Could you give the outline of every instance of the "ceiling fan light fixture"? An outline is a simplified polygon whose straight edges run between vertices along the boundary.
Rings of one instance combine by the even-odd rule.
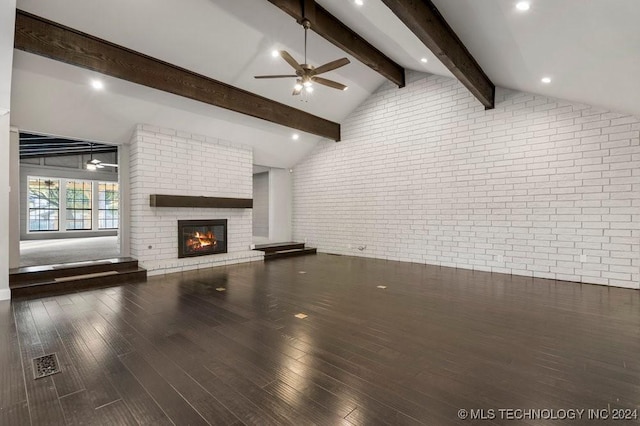
[[[314,84],[309,80],[305,81],[304,80],[303,86],[307,88],[311,87]]]
[[[272,49],[271,56],[275,58],[276,58],[281,56],[279,50],[274,49],[273,51]]]
[[[303,89],[303,85],[299,83],[297,83],[294,85],[294,89],[297,91],[299,91]]]
[[[364,4],[364,0],[354,0],[354,3],[358,6],[362,6]]]
[[[305,89],[307,93],[311,93],[315,90],[314,89],[310,84],[308,87],[307,85]]]
[[[89,171],[96,171],[97,169],[97,168],[96,164],[95,164],[90,161],[89,160],[86,164],[86,169]]]

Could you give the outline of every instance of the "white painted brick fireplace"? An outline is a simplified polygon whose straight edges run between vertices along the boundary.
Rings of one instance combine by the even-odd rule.
[[[131,210],[131,254],[153,275],[252,261],[263,260],[263,252],[249,250],[252,240],[252,209],[209,208],[180,208],[150,207],[149,196],[155,194],[240,198],[252,198],[252,151],[250,147],[212,138],[141,124],[135,130],[131,141],[130,154]],[[178,259],[178,247],[177,220],[228,219],[228,253],[197,257]]]

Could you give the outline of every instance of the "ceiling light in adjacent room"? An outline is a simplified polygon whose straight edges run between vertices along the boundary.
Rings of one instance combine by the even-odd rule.
[[[527,1],[521,1],[516,4],[516,8],[521,11],[527,11],[529,10],[531,6],[529,2]]]
[[[276,58],[280,56],[280,52],[277,50],[273,50],[271,53],[272,57]]]
[[[101,90],[104,88],[104,84],[102,81],[95,79],[91,81],[91,86],[96,90]]]
[[[541,82],[547,84],[551,83],[551,78],[549,77],[543,77],[541,80]]]
[[[293,140],[298,140],[300,136],[298,135],[300,134],[293,134],[292,137]]]
[[[421,57],[420,61],[423,63],[427,63],[428,61],[428,59],[423,57],[422,59]]]

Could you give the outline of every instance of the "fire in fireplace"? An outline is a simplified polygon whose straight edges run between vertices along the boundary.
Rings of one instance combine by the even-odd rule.
[[[216,219],[214,220],[192,220],[178,221],[178,257],[180,258],[225,253],[227,252],[227,219]]]

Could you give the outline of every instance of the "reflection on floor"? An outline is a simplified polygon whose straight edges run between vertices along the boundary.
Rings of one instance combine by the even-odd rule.
[[[268,262],[259,262],[153,277],[143,284],[131,284],[53,297],[0,301],[0,425],[251,425],[383,425],[636,424],[634,419],[603,423],[599,421],[545,421],[562,408],[591,409],[609,413],[635,413],[640,395],[640,291],[390,261],[320,254]],[[64,372],[34,381],[31,358],[56,352]],[[505,407],[521,414],[506,414],[508,420],[551,410],[551,416],[538,420],[507,422],[498,417]],[[470,410],[496,413],[495,421],[471,421],[465,417]]]
[[[65,239],[37,240],[21,241],[20,246],[20,266],[25,266],[44,265],[74,262],[118,257],[120,252],[116,236],[107,236],[105,237],[77,238]]]

